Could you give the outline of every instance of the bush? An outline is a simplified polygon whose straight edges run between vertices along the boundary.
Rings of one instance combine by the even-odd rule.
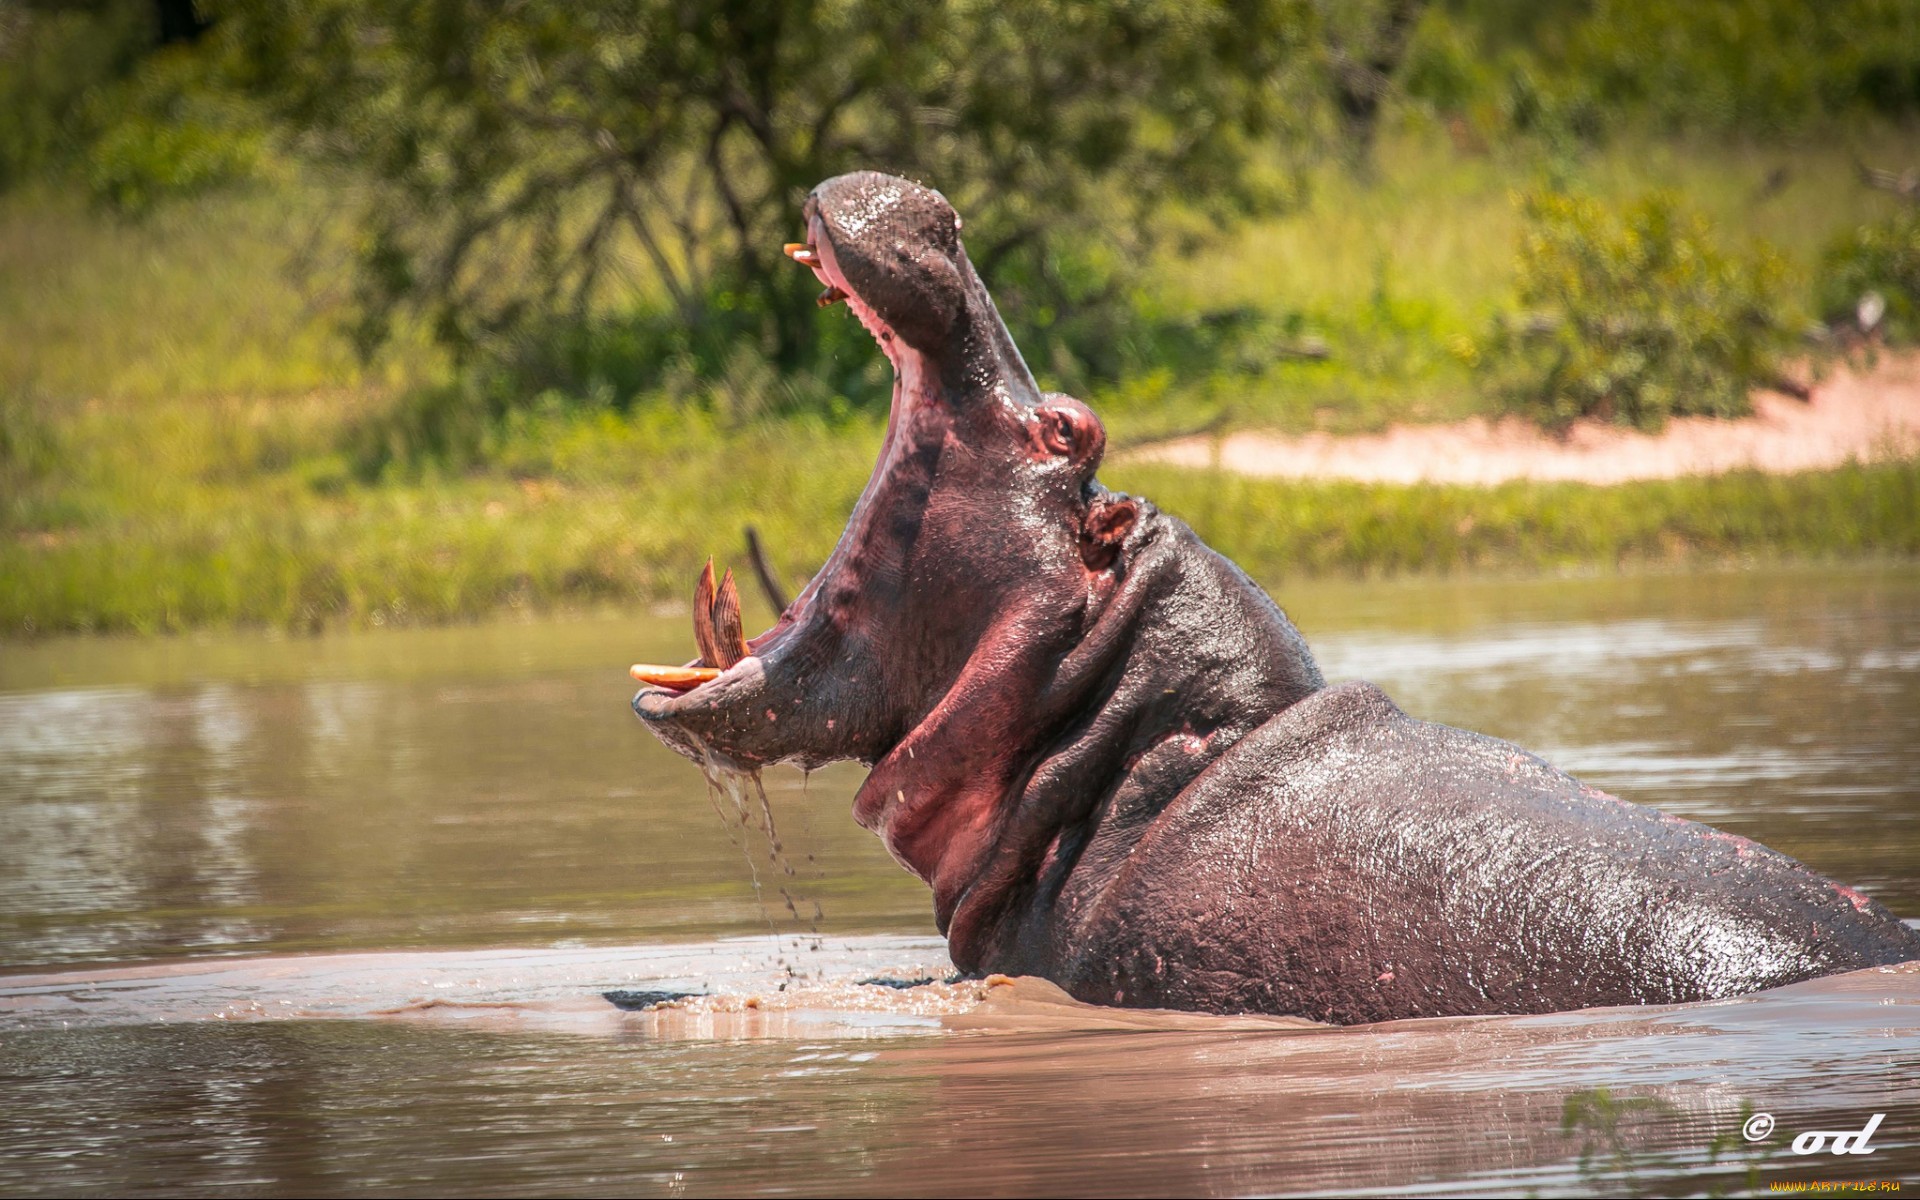
[[[1859,302],[1868,292],[1877,292],[1887,304],[1880,328],[1889,342],[1906,343],[1920,342],[1920,207],[1909,207],[1882,221],[1860,226],[1839,235],[1824,253],[1820,276],[1819,301],[1823,318],[1833,324],[1856,322]]]
[[[125,215],[141,216],[158,204],[260,175],[268,142],[264,119],[257,104],[229,86],[231,49],[212,36],[197,43],[163,47],[145,56],[125,79],[95,88],[85,106],[85,118],[93,134],[79,155],[86,182],[95,201]]]
[[[806,414],[837,422],[858,413],[885,414],[891,400],[893,371],[870,337],[843,305],[814,314],[803,361],[783,369],[772,358],[759,292],[722,285],[706,294],[699,323],[686,323],[675,308],[658,305],[530,323],[469,356],[453,382],[413,390],[388,409],[351,426],[342,448],[365,481],[429,466],[457,472],[493,461],[500,437],[523,417],[554,418],[570,412],[625,414],[637,406],[655,403],[705,414],[730,432],[761,421]],[[1297,313],[1281,319],[1247,306],[1195,313],[1185,306],[1169,308],[1141,290],[1062,309],[1033,299],[1055,288],[1072,296],[1119,284],[1069,253],[1056,252],[1045,259],[1050,278],[1037,284],[1016,262],[992,283],[1018,345],[1037,354],[1031,365],[1045,385],[1078,392],[1155,369],[1181,380],[1256,372],[1273,361],[1273,344],[1298,337],[1301,321]]]
[[[187,196],[252,176],[259,158],[259,139],[244,132],[223,130],[196,123],[169,123],[142,117],[132,117],[112,125],[87,152],[88,187],[98,201],[121,213],[139,216],[166,199]]]
[[[97,201],[123,213],[140,214],[168,197],[190,195],[255,174],[265,140],[261,116],[252,101],[230,86],[233,46],[218,37],[183,37],[156,20],[153,6],[140,0],[103,0],[99,3],[16,6],[0,9],[0,189],[30,177],[75,168]]]
[[[1786,270],[1778,256],[1760,245],[1743,257],[1719,249],[1706,219],[1681,211],[1671,196],[1655,193],[1617,212],[1592,199],[1544,191],[1523,198],[1524,222],[1518,264],[1518,296],[1530,313],[1500,320],[1482,357],[1515,408],[1554,427],[1587,416],[1656,429],[1671,415],[1739,416],[1750,411],[1748,391],[1777,377],[1790,328],[1778,301]]]

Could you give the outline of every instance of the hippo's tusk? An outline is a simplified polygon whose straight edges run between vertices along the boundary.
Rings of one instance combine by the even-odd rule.
[[[820,260],[815,248],[811,243],[788,243],[783,245],[783,252],[796,262],[809,267],[816,267],[820,265]]]
[[[748,655],[737,588],[730,568],[716,587],[712,561],[709,557],[697,582],[693,607],[694,636],[703,666],[725,670]]]
[[[726,572],[715,594],[712,607],[712,627],[717,657],[711,660],[714,665],[724,669],[732,667],[748,655],[739,597],[731,568]]]
[[[714,621],[714,604],[717,589],[712,559],[708,558],[697,582],[692,611],[695,641],[703,664],[717,668],[730,665],[723,662]]]
[[[847,293],[836,286],[830,286],[817,296],[817,303],[819,307],[827,307],[845,298]]]
[[[648,664],[634,664],[630,669],[630,675],[641,683],[678,690],[686,690],[712,680],[721,673],[719,669],[708,667],[682,667]]]

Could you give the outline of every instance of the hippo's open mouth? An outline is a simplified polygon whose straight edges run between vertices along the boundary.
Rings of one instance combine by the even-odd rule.
[[[634,678],[673,698],[721,684],[733,672],[750,676],[760,669],[759,650],[799,624],[817,590],[810,585],[782,613],[774,626],[751,640],[744,638],[737,587],[730,569],[716,585],[711,559],[696,586],[693,609],[695,640],[701,656],[680,668],[637,664],[631,669]],[[895,367],[895,387],[885,436],[872,479],[855,510],[855,521],[894,464],[901,429],[917,404],[925,404],[928,374],[923,355],[906,344],[840,269],[833,243],[815,203],[809,203],[808,242],[786,244],[783,251],[797,263],[810,268],[825,287],[818,298],[821,308],[844,302]],[[645,691],[634,702],[643,719],[651,714],[641,707]]]
[[[882,659],[911,632],[900,627],[903,595],[917,549],[915,535],[938,485],[978,483],[940,460],[958,444],[973,444],[983,455],[1009,430],[1024,431],[1041,399],[959,244],[959,218],[937,192],[882,175],[854,175],[823,183],[806,203],[807,241],[787,245],[788,256],[812,270],[823,286],[822,306],[844,301],[894,367],[895,383],[888,423],[875,469],[831,558],[770,629],[748,640],[741,629],[739,600],[729,572],[717,585],[708,569],[695,592],[694,626],[701,657],[681,667],[635,666],[633,676],[647,686],[634,698],[633,709],[664,741],[698,761],[748,767],[789,760],[806,765],[885,752],[916,704],[899,702],[925,690],[925,677],[909,685]]]

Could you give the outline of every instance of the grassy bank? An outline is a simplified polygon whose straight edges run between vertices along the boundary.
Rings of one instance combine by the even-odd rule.
[[[174,629],[239,624],[286,628],[467,619],[506,607],[536,610],[681,598],[708,552],[738,560],[741,526],[758,524],[790,583],[824,559],[870,466],[881,433],[878,415],[845,409],[743,420],[723,401],[698,394],[534,406],[488,431],[473,461],[400,463],[374,473],[351,450],[371,423],[449,377],[447,365],[415,340],[361,365],[334,333],[343,313],[330,192],[310,184],[205,198],[133,225],[99,215],[57,192],[17,193],[0,201],[0,633]],[[1332,170],[1316,180],[1311,204],[1190,261],[1168,261],[1142,306],[1171,314],[1233,304],[1262,311],[1296,343],[1318,338],[1326,356],[1223,363],[1201,375],[1152,370],[1092,395],[1118,445],[1201,426],[1351,431],[1486,412],[1494,406],[1472,373],[1468,345],[1509,297],[1516,216],[1510,194],[1546,169],[1536,160],[1458,150],[1442,130],[1414,128],[1383,147],[1381,177],[1364,185]],[[1109,484],[1150,496],[1261,577],[1564,568],[1764,558],[1920,554],[1920,467],[1907,462],[1777,479],[1746,474],[1615,487],[1519,483],[1491,489],[1280,483],[1137,465],[1106,471]],[[1792,147],[1620,144],[1576,165],[1588,189],[1613,196],[1670,185],[1734,230],[1763,233],[1803,272],[1836,226],[1881,215],[1894,200],[1857,183],[1850,155],[1891,156],[1900,131]],[[319,268],[297,278],[288,268],[294,248]]]
[[[492,449],[500,469],[377,484],[359,483],[329,446],[329,429],[350,418],[351,404],[335,396],[292,399],[93,406],[57,428],[61,459],[87,464],[79,475],[47,473],[8,499],[12,531],[0,548],[0,628],[16,632],[91,630],[157,631],[239,624],[310,630],[337,624],[427,623],[472,618],[506,607],[531,611],[681,599],[707,553],[739,563],[742,525],[759,525],[782,575],[797,582],[825,557],[869,469],[881,429],[865,417],[835,425],[800,418],[729,433],[702,416],[665,409],[526,422]],[[1604,487],[1523,483],[1487,488],[1277,482],[1161,467],[1131,466],[1106,472],[1109,484],[1151,497],[1259,577],[1531,569],[1920,553],[1920,463],[1897,463],[1786,477],[1749,474]]]
[[[1113,473],[1112,483],[1148,495],[1262,580],[1278,580],[1292,575],[1631,568],[1638,566],[1873,555],[1912,556],[1920,550],[1920,466],[1909,461],[1779,477],[1743,471],[1715,477],[1647,481],[1609,486],[1521,481],[1491,488],[1267,481],[1223,473],[1140,467]]]

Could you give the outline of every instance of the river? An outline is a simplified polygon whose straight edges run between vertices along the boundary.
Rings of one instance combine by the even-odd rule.
[[[1920,972],[1868,972],[1726,1004],[1327,1030],[1199,1018],[1133,1018],[1069,1005],[1036,983],[951,982],[926,895],[847,814],[858,769],[766,775],[775,850],[757,800],[711,793],[697,771],[647,737],[627,710],[626,663],[685,659],[691,639],[680,613],[285,638],[253,634],[0,643],[0,966],[0,1193],[884,1194],[1709,1191],[1812,1179],[1920,1179]],[[1412,713],[1509,738],[1608,791],[1755,838],[1920,918],[1920,568],[1856,566],[1564,579],[1277,584],[1330,678],[1371,678]],[[1878,1111],[1873,1156],[1794,1155],[1786,1144],[1805,1129],[1857,1129]],[[637,1005],[659,994],[702,993],[667,1010],[623,1011],[602,997],[611,990]],[[1764,1111],[1779,1132],[1750,1142],[1740,1128]]]

